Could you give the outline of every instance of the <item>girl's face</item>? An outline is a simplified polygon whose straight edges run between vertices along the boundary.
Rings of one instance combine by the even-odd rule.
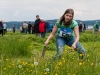
[[[72,18],[73,15],[69,13],[67,13],[64,15],[65,21],[65,22],[69,22]]]

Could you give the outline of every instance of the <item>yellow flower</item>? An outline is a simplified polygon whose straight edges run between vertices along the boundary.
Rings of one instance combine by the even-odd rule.
[[[80,67],[83,63],[81,62],[79,63]]]
[[[63,61],[66,62],[66,60]]]
[[[74,56],[72,59],[74,60]]]
[[[91,60],[86,60],[88,62]]]
[[[14,64],[11,65],[14,66]]]
[[[3,69],[6,70],[6,68]]]
[[[46,74],[47,74],[47,72],[43,73]]]
[[[87,58],[88,57],[91,55],[87,54]]]
[[[64,57],[61,59],[64,60]]]
[[[34,67],[34,64],[31,64],[31,67]]]
[[[7,62],[9,59],[6,59]]]
[[[62,65],[62,62],[59,62],[58,65]]]
[[[54,75],[59,75],[57,73]]]
[[[91,67],[92,66],[95,64],[91,63]]]
[[[31,47],[32,49],[32,46]]]
[[[80,54],[80,56],[83,56],[83,54]]]
[[[68,45],[68,49],[71,49],[70,45],[69,47]]]

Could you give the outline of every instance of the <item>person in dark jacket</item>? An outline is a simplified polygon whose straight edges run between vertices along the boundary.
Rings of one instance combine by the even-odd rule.
[[[81,21],[79,25],[78,24],[79,28],[79,32],[82,32],[83,30],[83,25]]]
[[[16,25],[14,23],[13,28],[13,33],[15,33],[16,28],[15,27]]]
[[[28,31],[29,35],[31,32],[31,28],[32,26],[30,22],[28,24]]]
[[[36,36],[40,36],[39,27],[40,21],[41,23],[39,16],[40,15],[36,15],[36,19],[34,25],[34,31],[36,35]]]
[[[3,37],[3,24],[1,20],[0,23],[0,35],[1,33]]]

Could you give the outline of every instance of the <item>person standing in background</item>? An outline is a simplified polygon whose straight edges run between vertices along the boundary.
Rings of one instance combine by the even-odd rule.
[[[22,23],[23,33],[26,33],[26,26],[27,26],[26,22],[24,22]]]
[[[34,23],[31,28],[32,32],[32,34],[36,33],[34,31]]]
[[[79,28],[79,32],[83,32],[83,27],[84,27],[81,21],[79,25],[78,24]]]
[[[13,28],[13,33],[15,33],[16,28],[15,27],[16,25],[14,23]]]
[[[34,29],[36,36],[39,36],[40,37],[39,27],[40,21],[41,23],[39,16],[40,15],[36,15],[36,19],[34,25]]]
[[[45,23],[43,18],[40,19],[41,21],[39,25],[39,29],[40,35],[42,38],[45,38],[46,30],[46,23]]]
[[[3,24],[3,28],[4,36],[7,31],[7,26],[5,22]]]
[[[83,31],[84,33],[86,29],[86,25],[84,23]]]
[[[0,21],[0,35],[1,33],[3,37],[3,24],[1,20]]]
[[[96,23],[94,25],[94,32],[95,34],[99,32],[99,24],[96,20]]]
[[[20,33],[22,33],[22,25],[20,25]]]
[[[28,33],[31,34],[31,28],[32,26],[30,22],[28,24]]]
[[[50,22],[49,27],[49,32],[52,32],[53,26],[52,22]]]

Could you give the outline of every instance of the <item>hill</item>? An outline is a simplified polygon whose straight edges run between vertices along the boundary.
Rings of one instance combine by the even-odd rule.
[[[19,28],[22,23],[22,21],[9,21],[11,22],[6,22],[8,30],[9,29],[11,29],[15,23],[16,26],[16,29],[20,29]],[[82,22],[84,25],[85,23],[87,28],[89,25],[94,25],[96,21],[98,21],[100,25],[100,20],[88,20],[84,21],[80,20],[75,20],[79,23],[80,22]],[[56,19],[52,20],[46,20],[49,24],[51,21],[54,25],[57,20],[58,19]],[[30,21],[32,25],[33,23],[34,25],[34,21]],[[29,21],[26,21],[27,24]]]

